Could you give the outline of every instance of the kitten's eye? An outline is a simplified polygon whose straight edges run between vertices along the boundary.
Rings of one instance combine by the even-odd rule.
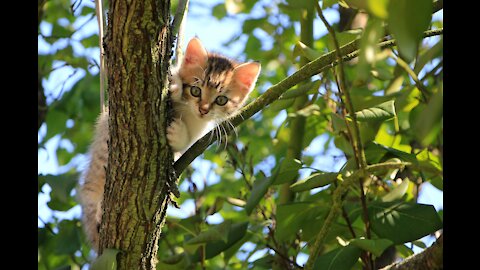
[[[215,100],[215,102],[216,104],[221,106],[225,105],[228,101],[228,98],[225,96],[218,96]]]
[[[196,97],[200,97],[201,95],[201,89],[199,87],[195,86],[191,86],[190,88],[190,92],[192,96]]]

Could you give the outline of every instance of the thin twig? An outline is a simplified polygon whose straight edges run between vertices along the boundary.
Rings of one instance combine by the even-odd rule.
[[[96,8],[97,19],[99,30],[99,38],[100,60],[100,70],[99,74],[100,78],[100,111],[103,113],[105,109],[105,80],[104,82],[105,76],[104,51],[103,44],[104,31],[103,8],[103,0],[95,0]]]
[[[320,18],[325,25],[334,42],[335,47],[335,51],[339,68],[338,76],[339,90],[341,94],[345,96],[345,101],[349,114],[352,119],[353,131],[352,142],[352,146],[357,157],[356,159],[358,168],[364,168],[366,165],[365,155],[363,149],[362,143],[361,142],[359,128],[356,119],[355,110],[354,110],[349,91],[347,91],[345,84],[345,75],[343,65],[343,59],[340,48],[334,29],[330,25],[324,16],[322,10],[317,1],[316,1],[315,7]],[[348,128],[348,122],[347,125]]]
[[[272,246],[268,244],[266,244],[266,248],[267,247],[271,249],[278,255],[287,261],[292,264],[296,267],[300,269],[303,269],[303,267],[299,265],[294,261],[289,258],[284,254],[282,253]]]
[[[438,64],[432,69],[427,73],[420,79],[421,82],[425,81],[428,77],[433,76],[435,76],[435,74],[439,69],[443,67],[443,60],[444,59],[440,60]]]
[[[416,87],[420,90],[421,94],[422,94],[423,100],[425,103],[430,95],[430,94],[426,87],[423,84],[420,80],[419,80],[417,75],[403,59],[399,57],[395,57],[395,59],[399,66],[403,68],[410,76],[415,83]]]
[[[183,20],[184,16],[184,15],[188,9],[187,5],[188,7],[189,0],[179,0],[179,1],[174,19],[172,23],[172,35],[174,36],[179,33],[180,26]]]
[[[176,62],[177,64],[181,63],[181,62],[183,58],[183,51],[182,51],[184,35],[184,31],[186,23],[188,11],[189,0],[180,0],[178,4],[176,14],[174,19],[172,23],[172,32],[173,36],[177,35],[176,48]]]
[[[349,91],[346,89],[345,82],[345,76],[342,56],[340,52],[340,47],[334,30],[324,16],[318,1],[315,1],[315,7],[320,18],[326,27],[334,42],[339,69],[337,83],[339,87],[339,92],[345,96],[345,100],[344,101],[348,110],[348,114],[352,120],[353,132],[350,130],[348,122],[344,114],[344,117],[347,129],[354,152],[357,168],[362,169],[366,167],[367,165],[362,143],[359,128],[356,119],[355,110],[352,103]],[[365,224],[365,227],[367,239],[371,239],[370,225],[366,203],[366,198],[363,185],[363,179],[359,178],[360,195],[362,208],[362,218]],[[371,255],[371,253],[367,252],[368,260],[363,260],[368,270],[373,268],[373,261]],[[315,257],[317,257],[316,252],[309,255]]]

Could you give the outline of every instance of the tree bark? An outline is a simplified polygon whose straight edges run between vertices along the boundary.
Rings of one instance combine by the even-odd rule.
[[[418,269],[439,270],[443,270],[443,233],[432,245],[420,253],[411,256],[400,262],[392,264],[380,270],[399,270]]]
[[[159,237],[165,220],[167,206],[170,201],[170,193],[169,184],[173,178],[173,158],[165,137],[168,115],[167,105],[168,85],[168,71],[173,42],[170,30],[170,1],[136,0],[125,1],[111,0],[109,4],[109,12],[106,36],[104,42],[108,75],[109,113],[109,154],[103,206],[104,210],[100,232],[99,256],[107,247],[120,250],[117,259],[117,269],[155,269]]]

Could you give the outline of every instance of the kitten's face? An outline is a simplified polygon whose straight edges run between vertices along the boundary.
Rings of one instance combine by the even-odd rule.
[[[249,94],[253,90],[255,83],[260,71],[260,64],[252,62],[250,63],[239,64],[222,56],[214,54],[208,54],[200,42],[197,38],[193,38],[188,44],[183,62],[179,70],[179,74],[183,83],[183,87],[182,102],[186,103],[194,115],[201,119],[208,120],[225,118],[241,108]]]

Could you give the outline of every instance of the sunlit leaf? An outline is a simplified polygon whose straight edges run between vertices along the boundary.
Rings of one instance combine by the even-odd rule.
[[[388,101],[383,103],[382,103],[370,108],[366,109],[364,109],[355,113],[356,115],[356,119],[359,121],[382,121],[390,119],[396,116],[395,115],[394,101]]]
[[[314,268],[312,269],[319,270],[351,270],[357,261],[360,256],[361,249],[356,246],[352,245],[346,245],[348,246],[341,247],[327,253],[318,257],[315,261]]]
[[[90,268],[92,270],[116,270],[117,268],[117,255],[120,251],[120,250],[108,248],[109,249],[104,249],[102,254],[97,258],[95,260],[91,265]]]
[[[443,225],[435,209],[432,205],[409,203],[394,201],[396,202],[388,202],[371,204],[368,208],[369,219],[370,219],[372,231],[376,233],[379,237],[388,239],[397,244],[413,241],[432,233],[442,228]]]
[[[297,42],[294,47],[293,52],[293,57],[295,58],[298,56],[302,56],[309,60],[310,61],[312,61],[321,56],[323,54],[320,52],[316,51],[313,49],[309,47],[300,41],[297,41]]]
[[[370,252],[376,256],[376,257],[380,257],[384,250],[394,244],[393,242],[387,239],[369,239],[362,238],[358,239],[354,239],[350,241],[350,245],[353,245]]]
[[[407,191],[408,186],[410,181],[409,182],[408,178],[404,178],[406,179],[403,179],[402,183],[397,186],[391,191],[384,196],[382,197],[382,201],[387,202],[395,201],[396,200],[400,199]]]
[[[188,245],[192,245],[199,244],[216,241],[220,240],[226,242],[230,228],[232,224],[231,220],[227,220],[222,223],[213,227],[206,231],[201,232],[196,236],[192,238],[185,242]]]
[[[308,190],[319,187],[322,187],[331,183],[337,179],[338,175],[338,173],[315,173],[304,179],[298,181],[291,185],[290,188],[293,192],[299,192]]]
[[[415,58],[420,41],[423,36],[423,32],[426,31],[432,16],[432,9],[433,5],[431,0],[404,0],[402,1],[389,1],[388,12],[388,21],[389,29],[395,38],[396,38],[399,50],[403,58],[410,62]],[[404,18],[410,18],[407,20]]]
[[[382,21],[374,19],[370,19],[360,40],[360,52],[358,64],[355,69],[356,69],[356,76],[355,80],[365,82],[363,81],[367,81],[372,66],[374,66],[377,59],[377,55],[380,50],[377,45],[378,41],[382,37],[384,30],[382,26]]]

